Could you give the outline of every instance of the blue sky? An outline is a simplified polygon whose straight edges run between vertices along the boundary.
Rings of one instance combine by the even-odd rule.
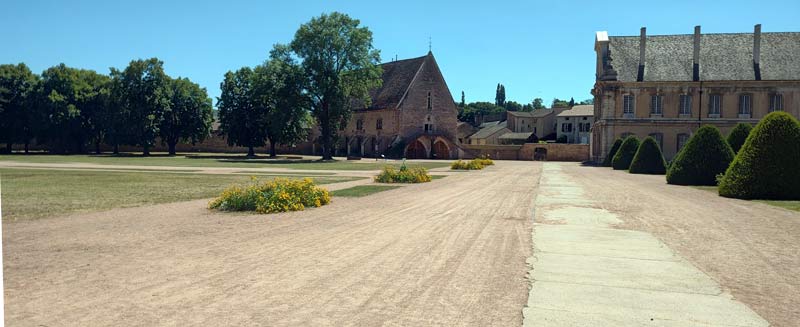
[[[163,60],[168,75],[187,77],[207,88],[212,97],[219,96],[219,84],[226,71],[259,64],[265,59],[273,43],[289,43],[299,25],[324,12],[339,11],[359,19],[374,32],[374,46],[381,50],[383,61],[421,56],[427,53],[429,36],[436,57],[456,101],[464,90],[468,101],[494,101],[495,84],[504,83],[508,99],[526,103],[539,96],[549,104],[553,97],[587,99],[594,82],[593,32],[606,29],[610,35],[638,35],[639,27],[646,26],[649,34],[691,34],[695,25],[702,25],[703,33],[752,32],[754,24],[761,23],[764,31],[800,31],[800,1],[651,1],[421,1],[413,0],[377,1],[168,1],[28,1],[4,0],[0,12],[0,31],[4,32],[0,46],[0,63],[26,62],[36,73],[59,63],[106,73],[109,67],[124,68],[131,59],[157,57]]]

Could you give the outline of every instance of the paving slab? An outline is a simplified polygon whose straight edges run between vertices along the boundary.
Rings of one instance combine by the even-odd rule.
[[[583,226],[534,224],[533,242],[535,251],[541,252],[608,257],[675,261],[680,260],[669,248],[650,234],[644,232],[606,228],[588,228]]]
[[[569,225],[594,226],[601,227],[609,227],[622,222],[616,215],[603,209],[571,206],[563,207],[544,211],[543,216],[543,221],[550,221],[563,222]]]

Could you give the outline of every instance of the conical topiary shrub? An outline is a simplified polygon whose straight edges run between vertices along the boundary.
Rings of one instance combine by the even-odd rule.
[[[789,114],[785,112],[774,112],[769,114],[756,125],[720,181],[719,194],[726,197],[746,199],[774,199],[779,200],[800,199],[800,122]]]
[[[752,126],[748,123],[738,123],[727,137],[727,141],[733,150],[734,154],[738,152],[748,136],[752,130]]]
[[[626,170],[630,168],[630,164],[638,149],[640,143],[638,139],[634,136],[628,136],[622,143],[620,147],[614,157],[612,161],[612,168],[615,170]]]
[[[639,146],[637,151],[630,165],[629,172],[635,174],[655,174],[662,175],[666,173],[666,163],[663,157],[663,155],[655,139],[651,137],[647,137]]]
[[[607,167],[611,167],[613,158],[620,147],[623,141],[621,138],[618,138],[613,144],[608,154],[605,158],[602,164],[602,166]]]
[[[724,173],[731,161],[733,160],[734,154],[730,147],[716,127],[709,125],[705,125],[700,127],[684,146],[671,163],[666,175],[667,184],[688,185],[717,185],[716,176],[719,174]]]

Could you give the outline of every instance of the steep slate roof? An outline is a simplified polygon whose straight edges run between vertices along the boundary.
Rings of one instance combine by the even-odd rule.
[[[479,131],[469,137],[470,138],[474,138],[479,139],[486,138],[497,133],[505,130],[506,133],[511,131],[506,128],[508,123],[504,121],[504,122],[491,126],[480,129]]]
[[[357,103],[352,106],[357,110],[371,110],[392,108],[396,108],[411,85],[418,71],[420,71],[428,56],[428,55],[420,57],[384,63],[380,65],[383,69],[382,77],[383,83],[381,87],[370,91],[372,102],[368,108],[364,108],[362,104]]]
[[[731,33],[729,34],[702,34],[700,42],[700,80],[710,81],[715,80],[756,80],[753,65],[754,33]],[[692,81],[693,51],[693,34],[685,35],[663,35],[647,36],[645,54],[645,62],[644,81]],[[800,32],[781,32],[779,33],[761,33],[760,71],[762,80],[800,80]],[[617,73],[617,81],[635,82],[637,78],[639,53],[639,36],[610,36],[609,41],[609,48],[613,66]]]
[[[594,105],[577,105],[569,109],[564,111],[557,115],[559,117],[565,117],[586,116],[592,116],[594,113]]]

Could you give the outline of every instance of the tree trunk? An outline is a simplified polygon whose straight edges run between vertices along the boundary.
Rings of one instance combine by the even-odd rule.
[[[99,139],[98,141],[95,141],[95,153],[97,154],[101,154],[100,143]]]
[[[331,133],[329,113],[329,106],[327,102],[322,102],[322,114],[320,118],[321,132],[323,151],[323,155],[322,160],[333,160],[331,151],[332,147],[331,141],[332,137]]]
[[[6,142],[6,153],[11,154],[12,152],[13,143],[12,142],[8,142],[7,144]]]
[[[29,153],[29,141],[26,141],[24,145],[24,153],[27,154]]]
[[[144,147],[143,145],[143,156],[149,156],[150,154],[149,145],[145,145]]]
[[[254,149],[252,145],[248,146],[248,152],[247,157],[253,157],[255,156]]]
[[[169,150],[169,155],[173,156],[176,155],[176,141],[170,141],[168,142]]]
[[[115,143],[113,146],[113,153],[114,155],[118,155],[119,153],[119,145]]]
[[[276,149],[275,142],[271,139],[269,140],[270,146],[270,157],[275,158],[276,156]]]

